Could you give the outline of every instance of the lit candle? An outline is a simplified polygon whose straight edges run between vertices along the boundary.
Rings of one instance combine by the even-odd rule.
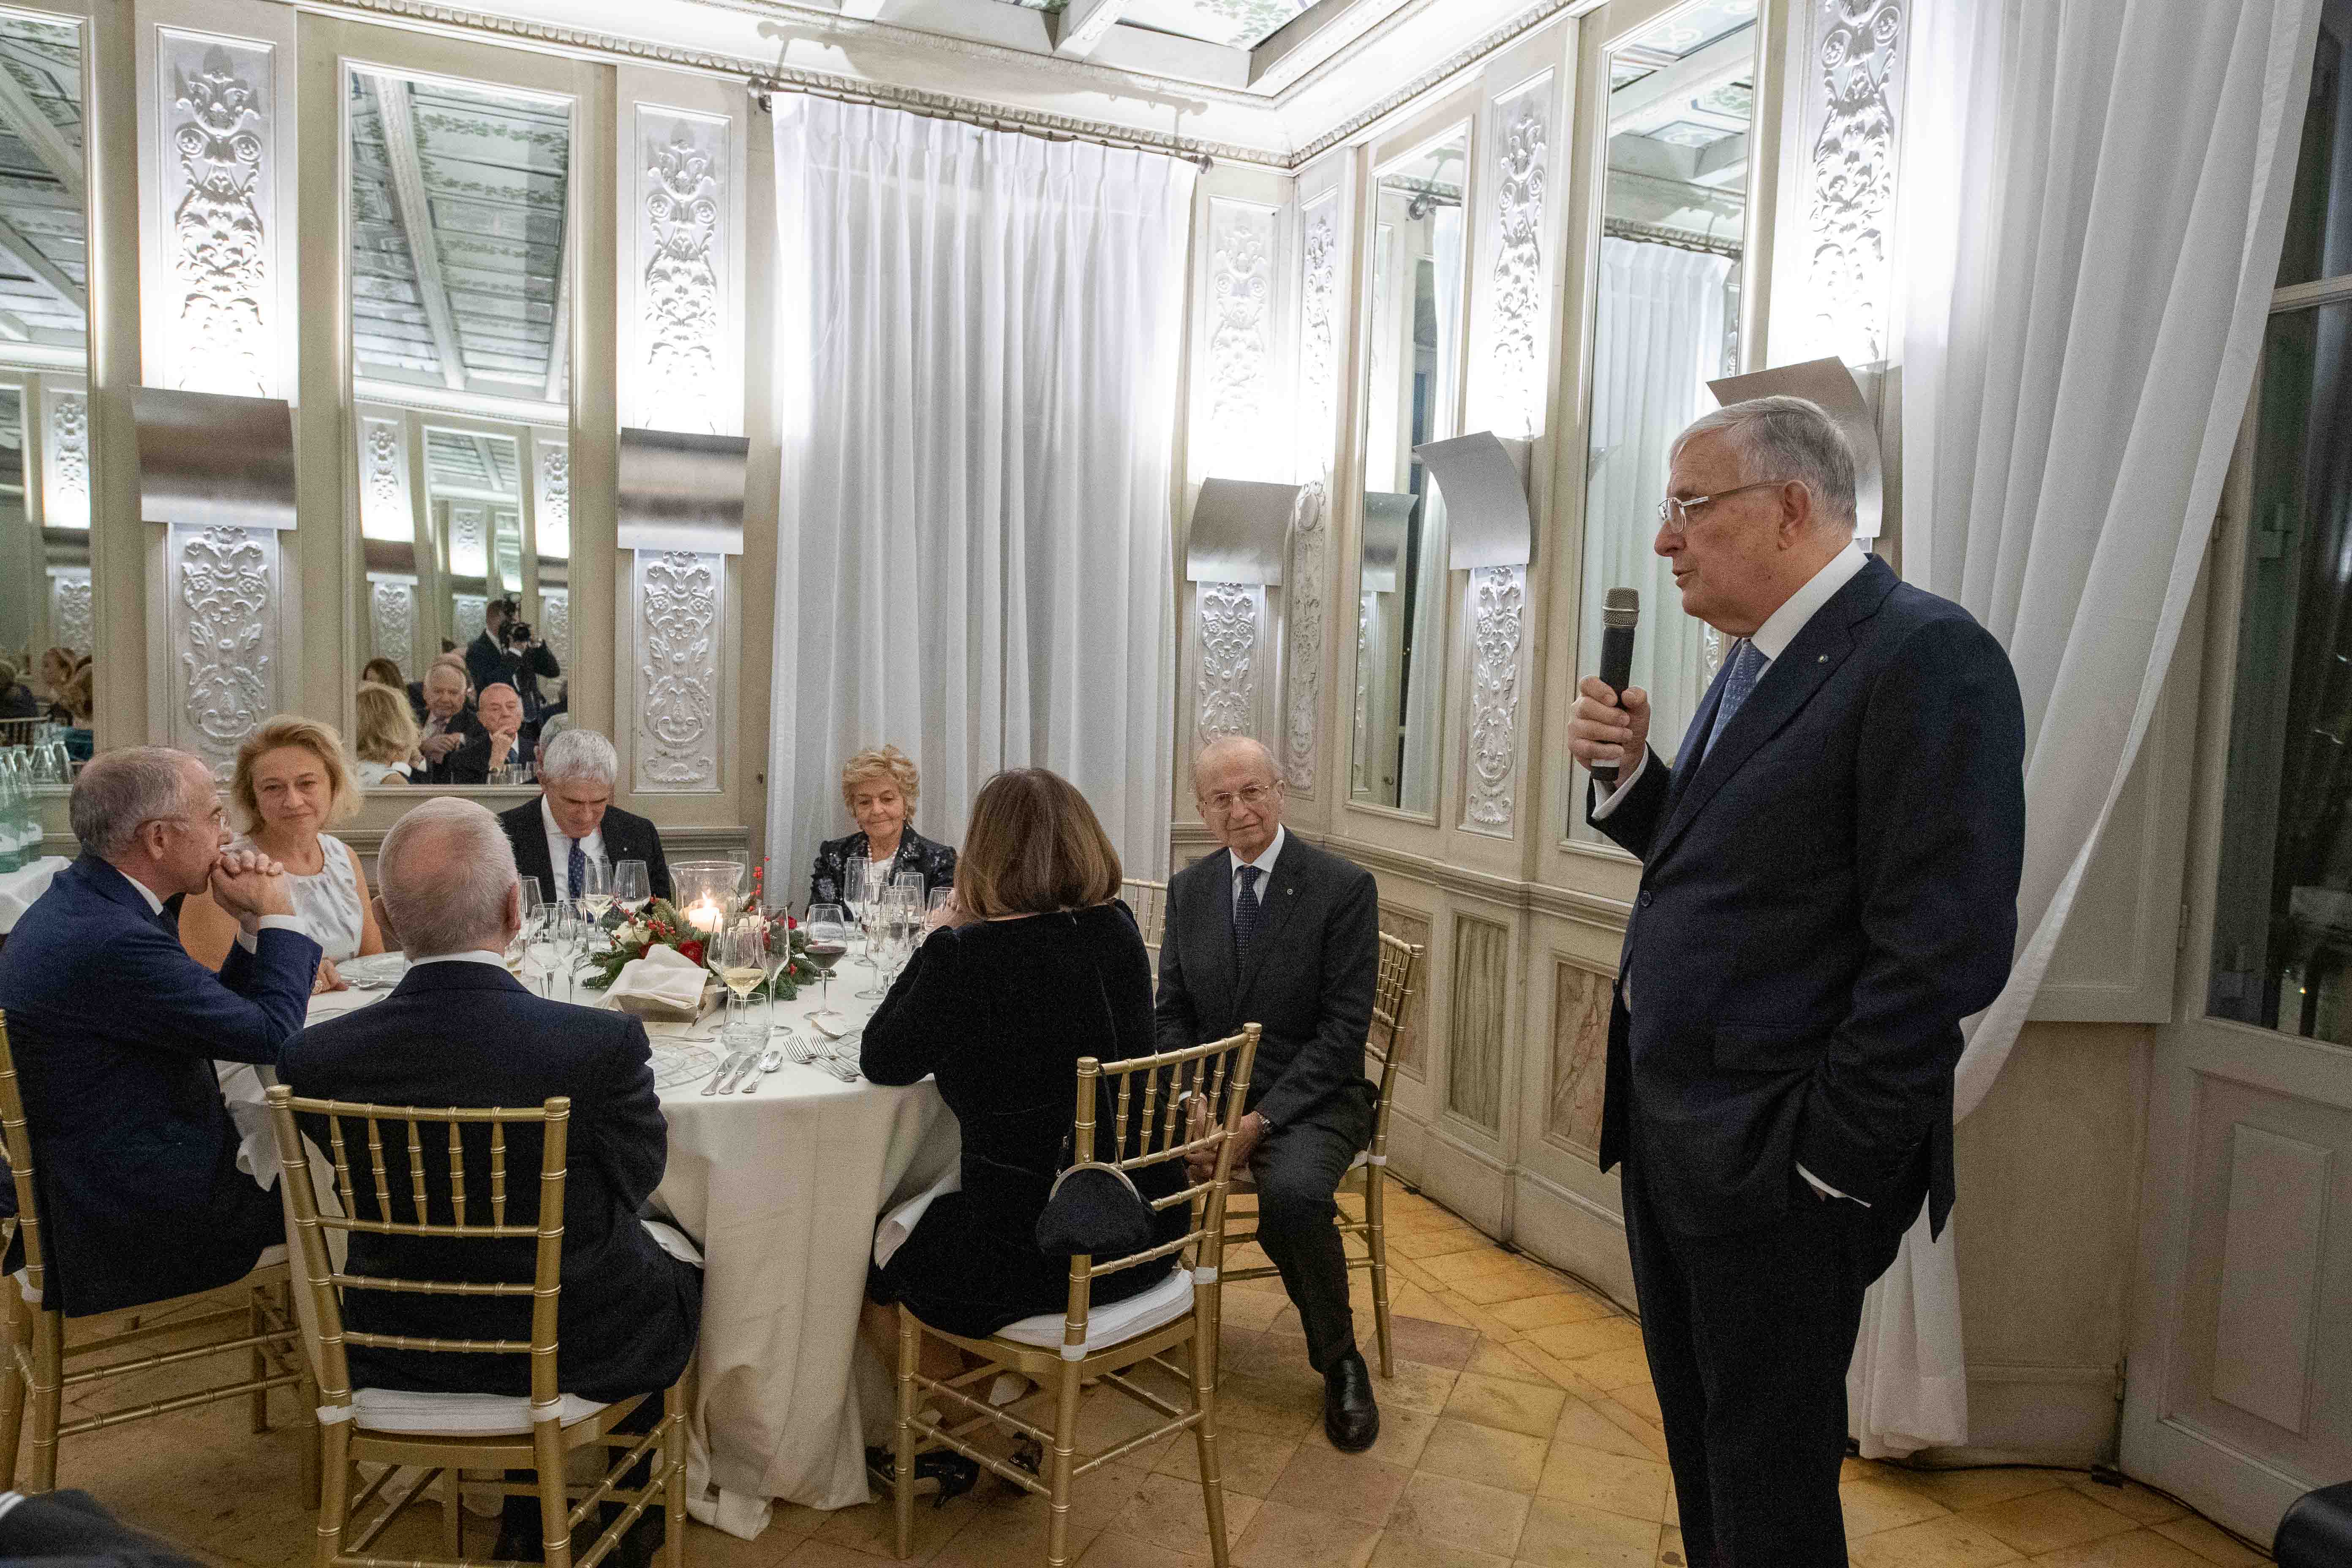
[[[686,914],[688,922],[705,933],[714,933],[719,928],[722,917],[718,904],[708,894],[688,908]]]

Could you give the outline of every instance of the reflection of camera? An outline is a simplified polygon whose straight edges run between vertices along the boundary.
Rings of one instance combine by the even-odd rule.
[[[503,633],[504,639],[509,647],[527,644],[533,640],[533,629],[529,624],[519,621],[510,621],[505,626]]]

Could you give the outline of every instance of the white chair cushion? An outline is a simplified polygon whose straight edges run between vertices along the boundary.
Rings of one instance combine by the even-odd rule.
[[[528,1396],[361,1388],[352,1396],[356,1424],[369,1430],[391,1433],[479,1436],[528,1434],[532,1427],[531,1403]],[[605,1404],[566,1394],[560,1397],[560,1423],[567,1427],[606,1408]]]
[[[1183,1317],[1193,1307],[1194,1290],[1192,1271],[1179,1267],[1158,1285],[1141,1294],[1090,1311],[1084,1350],[1088,1354],[1140,1335]],[[1039,1348],[1061,1348],[1066,1330],[1066,1314],[1056,1311],[1026,1318],[998,1331],[999,1336]]]

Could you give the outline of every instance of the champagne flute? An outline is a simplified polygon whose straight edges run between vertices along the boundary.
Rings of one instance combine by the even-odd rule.
[[[807,922],[808,941],[805,952],[820,972],[824,999],[828,1004],[830,975],[847,950],[848,930],[839,905],[819,904],[811,907]]]
[[[614,865],[612,893],[618,905],[633,919],[640,912],[651,896],[646,862],[639,859],[623,859]]]

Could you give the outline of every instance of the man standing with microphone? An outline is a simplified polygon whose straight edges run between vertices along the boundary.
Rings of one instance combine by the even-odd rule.
[[[1961,607],[1907,585],[1854,542],[1854,459],[1842,435],[1819,405],[1767,396],[1698,419],[1676,440],[1654,550],[1672,563],[1684,609],[1734,640],[1671,765],[1648,748],[1649,696],[1584,679],[1570,734],[1575,759],[1619,779],[1592,788],[1589,819],[1643,862],[1611,1018],[1601,1164],[1618,1167],[1638,1300],[1691,1568],[1843,1568],[1847,1559],[1838,1487],[1847,1428],[1844,1386],[1865,1289],[1888,1265],[1924,1203],[1938,1233],[1954,1201],[1952,1094],[1963,1019],[1991,1003],[2011,968],[2023,837],[2021,700],[2005,652]]]

